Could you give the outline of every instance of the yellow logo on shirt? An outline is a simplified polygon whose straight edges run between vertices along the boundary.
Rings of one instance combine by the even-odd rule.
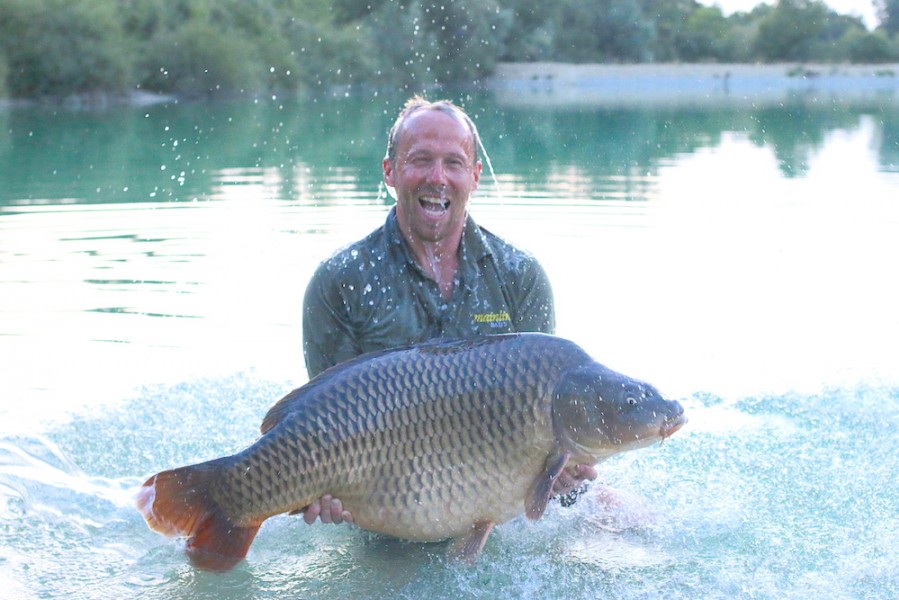
[[[509,325],[511,318],[510,314],[506,311],[499,311],[501,312],[483,313],[477,313],[473,315],[473,318],[476,323],[489,323],[493,327],[501,327]]]

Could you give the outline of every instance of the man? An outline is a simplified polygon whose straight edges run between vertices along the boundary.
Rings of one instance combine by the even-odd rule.
[[[384,225],[364,239],[339,252],[319,267],[306,291],[304,306],[304,353],[310,377],[335,364],[363,353],[436,338],[464,337],[518,331],[552,332],[555,327],[552,293],[547,276],[537,260],[477,226],[468,214],[469,195],[477,189],[481,172],[477,130],[468,115],[449,102],[430,103],[415,96],[406,105],[389,134],[387,154],[382,163],[384,182],[395,191],[396,205]]]
[[[394,193],[396,203],[382,227],[323,262],[314,274],[304,297],[304,354],[310,378],[329,367],[364,353],[437,338],[454,338],[523,331],[555,332],[555,319],[551,287],[543,268],[533,257],[478,226],[467,212],[471,194],[478,188],[482,167],[478,154],[480,142],[475,124],[462,109],[447,101],[429,102],[416,95],[407,102],[389,133],[387,152],[382,164],[384,182]],[[326,496],[306,509],[305,521],[340,522],[353,519],[337,499]],[[596,474],[592,467],[582,464],[573,473],[565,472],[553,489],[564,494]]]

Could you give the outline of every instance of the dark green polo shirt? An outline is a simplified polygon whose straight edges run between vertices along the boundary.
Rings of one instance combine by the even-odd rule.
[[[544,270],[534,257],[480,227],[468,216],[460,245],[459,268],[452,298],[445,301],[436,282],[425,274],[416,262],[399,229],[394,208],[389,213],[385,224],[363,239],[341,250],[318,266],[306,290],[304,301],[303,326],[304,355],[310,378],[332,365],[364,353],[437,338],[475,337],[480,335],[527,331],[554,333],[555,319],[551,287]]]

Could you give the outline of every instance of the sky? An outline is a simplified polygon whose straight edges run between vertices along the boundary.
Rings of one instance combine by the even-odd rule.
[[[825,3],[838,13],[861,16],[868,27],[873,28],[877,23],[874,5],[872,0],[824,0]],[[711,5],[717,5],[722,8],[723,12],[727,15],[737,11],[750,11],[754,6],[763,3],[759,0],[699,0],[702,4]],[[767,4],[774,4],[777,0],[767,0]]]

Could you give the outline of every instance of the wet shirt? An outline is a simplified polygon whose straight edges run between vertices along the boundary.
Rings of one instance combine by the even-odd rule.
[[[307,288],[304,300],[303,331],[305,360],[310,377],[333,365],[361,354],[436,338],[454,338],[526,331],[554,333],[555,325],[552,291],[544,270],[535,258],[479,226],[468,215],[460,247],[459,266],[452,298],[447,300],[442,297],[437,283],[427,275],[415,261],[398,225],[394,208],[389,213],[385,224],[363,239],[341,250],[318,267]]]

